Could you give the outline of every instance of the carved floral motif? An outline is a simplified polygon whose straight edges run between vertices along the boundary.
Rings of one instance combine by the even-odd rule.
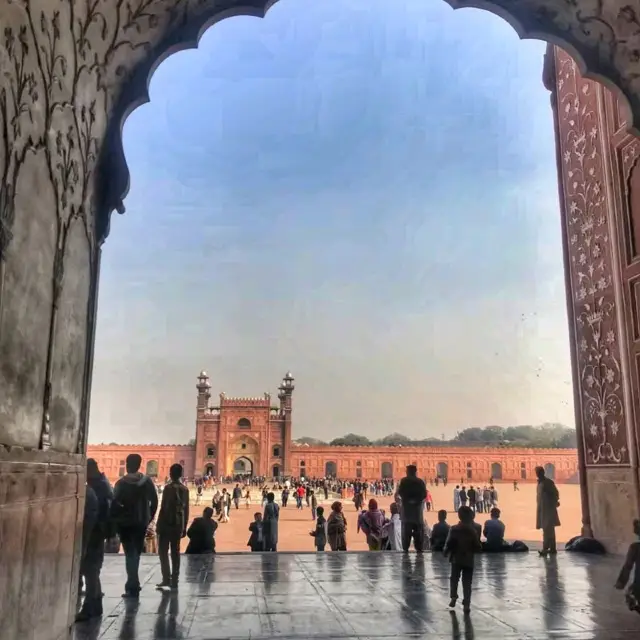
[[[563,52],[556,50],[557,70],[557,94],[567,234],[569,243],[571,291],[576,329],[578,371],[581,397],[582,425],[587,464],[620,464],[629,462],[626,434],[619,346],[617,335],[617,314],[614,296],[610,230],[605,192],[605,176],[601,152],[601,135],[597,112],[597,85],[581,77],[573,60]]]

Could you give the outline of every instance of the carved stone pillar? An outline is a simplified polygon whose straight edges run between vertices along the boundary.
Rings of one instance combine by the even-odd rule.
[[[585,533],[590,531],[611,550],[621,551],[630,535],[632,521],[638,514],[640,499],[637,459],[638,356],[640,352],[640,329],[636,291],[640,277],[639,258],[632,246],[626,192],[632,165],[640,147],[635,138],[627,134],[617,101],[604,87],[582,77],[574,61],[563,50],[549,48],[547,55],[547,85],[551,84],[556,129],[567,283],[568,306],[574,376],[577,429],[579,433],[580,465]]]

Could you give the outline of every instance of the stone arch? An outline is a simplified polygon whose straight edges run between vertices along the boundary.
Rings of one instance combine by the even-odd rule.
[[[281,468],[278,464],[272,466],[272,477],[275,478],[279,478],[281,475]]]
[[[203,476],[204,475],[209,475],[213,477],[217,476],[216,472],[216,468],[215,464],[211,463],[209,463],[205,465]]]
[[[254,466],[252,460],[245,456],[241,456],[236,458],[233,464],[233,475],[247,475],[252,476]]]
[[[103,86],[113,87],[106,101],[114,106],[105,131],[96,178],[98,182],[96,190],[98,206],[97,235],[100,242],[108,236],[110,215],[114,210],[124,214],[123,201],[129,189],[130,177],[123,148],[122,133],[124,121],[137,107],[149,102],[149,85],[151,76],[164,60],[176,52],[197,47],[201,37],[211,26],[227,18],[242,15],[262,18],[278,0],[230,0],[221,6],[216,0],[157,0],[143,11],[144,21],[124,33],[124,26],[120,26],[120,32],[112,34],[112,44],[104,53],[100,68]],[[538,39],[563,48],[577,63],[582,76],[602,83],[620,98],[630,131],[640,133],[640,87],[635,80],[640,74],[640,60],[617,53],[628,48],[626,32],[618,20],[612,23],[607,7],[602,3],[590,3],[580,0],[574,5],[553,0],[523,0],[517,3],[512,0],[443,0],[454,9],[481,8],[507,21],[521,39]],[[126,57],[115,55],[116,48],[128,45]],[[122,3],[113,12],[132,11],[128,3]],[[117,21],[118,25],[132,25],[130,18]]]
[[[337,465],[335,461],[327,461],[325,464],[325,477],[329,478],[330,477],[337,477]]]
[[[501,480],[503,475],[503,469],[501,463],[493,462],[491,465],[491,471],[490,476],[495,480]]]
[[[436,475],[441,478],[448,478],[448,464],[445,462],[438,462],[436,468]]]
[[[159,464],[157,460],[149,460],[146,465],[146,470],[145,472],[147,476],[154,478],[158,476],[159,468]]]
[[[208,443],[205,449],[205,453],[206,457],[215,457],[217,452],[217,450],[216,445],[212,443]]]
[[[386,461],[381,464],[381,478],[393,478],[393,464],[390,462]]]
[[[251,421],[247,418],[244,417],[239,419],[237,423],[237,427],[241,429],[250,429],[251,427]]]
[[[555,480],[556,470],[556,466],[552,463],[548,463],[544,464],[544,470],[546,477],[550,478],[551,480]]]

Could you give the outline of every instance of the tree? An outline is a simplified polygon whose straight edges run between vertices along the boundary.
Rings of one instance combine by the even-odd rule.
[[[188,442],[188,446],[194,446],[196,445],[196,441],[195,438],[191,438]]]
[[[414,443],[410,438],[404,435],[398,433],[394,433],[375,441],[375,445],[386,446],[409,446]]]
[[[301,444],[306,444],[312,446],[325,446],[328,444],[324,441],[316,438],[306,436],[296,439],[295,442]]]
[[[359,435],[350,433],[343,437],[334,439],[330,443],[331,446],[366,446],[371,445],[371,441],[364,436]]]

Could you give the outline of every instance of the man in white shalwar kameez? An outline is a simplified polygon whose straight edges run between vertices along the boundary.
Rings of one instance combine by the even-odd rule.
[[[460,488],[457,484],[453,491],[453,498],[454,512],[457,513],[461,505],[460,500]]]
[[[389,522],[383,526],[383,538],[387,537],[389,541],[390,550],[395,551],[402,551],[402,526],[398,506],[395,502],[390,505],[391,518]]]

